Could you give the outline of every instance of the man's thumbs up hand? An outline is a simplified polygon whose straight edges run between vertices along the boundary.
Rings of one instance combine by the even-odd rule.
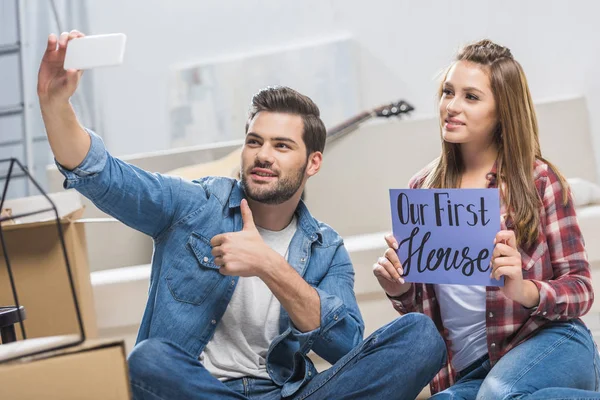
[[[281,256],[269,247],[263,240],[254,222],[252,212],[247,201],[243,199],[240,206],[242,218],[243,226],[241,231],[225,233],[214,236],[211,240],[211,244],[213,248],[211,252],[214,257],[214,263],[220,267],[219,272],[224,275],[241,276],[245,277],[254,276],[259,276],[271,267]]]

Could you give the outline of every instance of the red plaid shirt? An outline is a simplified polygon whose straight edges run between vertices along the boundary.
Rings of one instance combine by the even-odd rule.
[[[528,250],[518,249],[521,253],[524,279],[531,280],[538,288],[540,295],[540,303],[535,309],[528,309],[504,296],[498,287],[486,287],[486,315],[487,347],[492,366],[507,352],[530,337],[535,331],[549,322],[575,319],[590,311],[594,299],[589,265],[582,235],[577,220],[571,194],[567,206],[563,205],[563,192],[557,175],[543,162],[538,160],[535,164],[534,172],[535,184],[541,199],[539,237]],[[450,349],[450,345],[442,321],[439,305],[432,284],[414,283],[408,292],[397,298],[390,298],[394,307],[399,313],[420,312],[430,317],[435,323]],[[430,385],[432,395],[454,385],[456,371],[452,370],[450,350],[447,350],[450,356],[448,362],[433,379]],[[419,188],[428,174],[425,170],[411,178],[409,188]],[[497,188],[496,173],[496,166],[488,175],[488,188]],[[506,215],[505,205],[501,205],[501,214]],[[511,229],[510,218],[506,223]]]

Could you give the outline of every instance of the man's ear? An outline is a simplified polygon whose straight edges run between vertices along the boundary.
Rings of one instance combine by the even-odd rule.
[[[317,151],[315,152],[314,152],[309,155],[307,164],[306,173],[309,177],[316,175],[319,171],[321,167],[323,156],[322,152]]]

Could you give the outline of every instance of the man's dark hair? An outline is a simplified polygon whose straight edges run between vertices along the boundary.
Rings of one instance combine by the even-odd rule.
[[[303,140],[306,146],[308,155],[315,151],[324,152],[326,137],[326,129],[324,124],[320,118],[320,111],[316,104],[308,97],[290,88],[283,86],[266,87],[253,96],[248,114],[248,119],[246,125],[246,132],[247,134],[250,122],[259,112],[264,111],[285,113],[302,116],[303,124]]]

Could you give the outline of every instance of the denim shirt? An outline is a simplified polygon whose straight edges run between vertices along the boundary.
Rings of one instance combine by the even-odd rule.
[[[239,182],[230,178],[210,177],[191,182],[175,177],[148,172],[113,157],[107,152],[100,137],[88,130],[91,137],[91,147],[84,161],[71,172],[57,164],[65,179],[64,188],[74,188],[93,202],[98,208],[129,226],[154,238],[154,248],[148,300],[137,338],[138,343],[146,338],[164,338],[178,345],[197,359],[213,334],[228,305],[239,278],[221,275],[212,255],[210,241],[215,234],[242,230],[240,204],[244,194]],[[280,333],[270,345],[267,355],[267,370],[272,380],[282,387],[283,398],[292,395],[318,372],[306,354],[311,350],[333,364],[363,340],[364,325],[354,294],[354,271],[341,237],[331,228],[313,218],[302,201],[297,208],[298,228],[290,244],[288,262],[307,283],[315,288],[320,298],[320,326],[313,331],[299,332],[282,306],[279,323]]]

